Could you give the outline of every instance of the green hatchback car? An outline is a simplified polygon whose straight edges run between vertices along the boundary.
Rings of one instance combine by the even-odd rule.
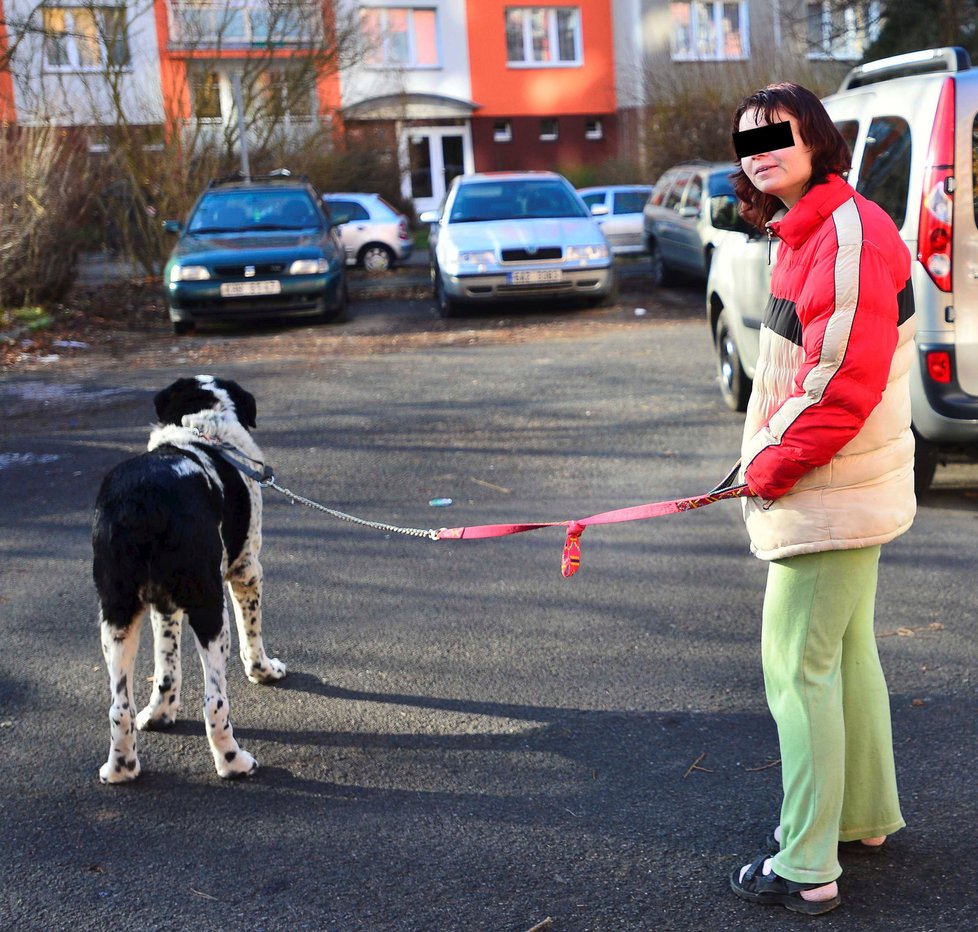
[[[193,206],[186,224],[168,219],[163,228],[180,236],[164,269],[164,289],[169,316],[176,334],[187,334],[198,322],[303,317],[325,322],[345,319],[348,300],[344,251],[334,226],[321,207],[318,195],[306,180],[285,175],[244,178],[237,176],[212,182]]]

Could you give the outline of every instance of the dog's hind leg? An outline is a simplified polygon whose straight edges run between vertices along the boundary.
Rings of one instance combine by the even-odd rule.
[[[124,783],[136,779],[140,773],[140,765],[137,753],[133,677],[143,612],[141,608],[126,626],[110,624],[102,613],[100,621],[102,649],[109,675],[111,695],[111,705],[109,713],[111,742],[108,760],[99,770],[100,780],[105,783]]]
[[[218,774],[223,778],[232,778],[249,775],[257,769],[257,762],[249,753],[240,748],[233,736],[233,731],[230,719],[226,680],[226,666],[230,643],[228,610],[225,602],[222,611],[223,619],[217,632],[205,645],[198,633],[196,644],[203,668],[204,680],[204,693],[203,714],[208,738]],[[196,633],[200,630],[206,630],[211,626],[195,624],[194,612],[190,611],[190,622]]]
[[[266,654],[262,636],[262,588],[263,580],[261,564],[256,557],[236,565],[229,575],[228,583],[230,588],[239,642],[239,654],[248,678],[252,683],[268,684],[282,679],[286,674],[286,666],[281,661]]]
[[[175,724],[180,704],[182,676],[181,657],[181,635],[184,612],[179,609],[167,613],[154,606],[150,609],[154,640],[154,668],[153,687],[149,703],[140,711],[136,719],[136,725],[139,730],[159,730]]]

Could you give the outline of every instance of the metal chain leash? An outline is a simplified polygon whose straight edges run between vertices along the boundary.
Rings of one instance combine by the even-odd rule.
[[[424,538],[435,541],[439,540],[439,531],[435,529],[426,529],[403,527],[372,521],[354,516],[345,513],[328,507],[297,494],[277,484],[273,477],[261,481],[263,486],[272,488],[284,495],[294,503],[299,503],[339,519],[347,521],[358,525],[413,537]]]
[[[336,518],[369,528],[436,541],[440,539],[440,530],[432,529],[408,528],[363,519],[328,507],[298,494],[276,483],[273,470],[269,465],[248,455],[230,443],[217,441],[202,436],[199,431],[195,431],[207,445],[226,461],[264,488],[272,488],[289,498],[293,504],[297,502]]]

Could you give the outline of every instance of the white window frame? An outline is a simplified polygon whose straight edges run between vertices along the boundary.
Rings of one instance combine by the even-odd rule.
[[[367,12],[377,15],[380,37],[380,41],[377,49],[368,49],[368,59],[364,64],[369,68],[383,70],[398,68],[409,70],[429,70],[442,68],[441,25],[438,6],[417,5],[409,7],[390,5],[388,6],[362,6],[360,9],[361,21]],[[435,23],[435,48],[436,62],[417,62],[417,44],[414,18],[415,12],[434,13]],[[390,12],[406,12],[408,21],[407,30],[408,47],[407,60],[403,61],[390,57],[389,42],[388,16]],[[369,61],[370,53],[379,52],[381,61]]]
[[[688,53],[677,49],[675,39],[676,23],[672,23],[670,48],[672,61],[741,61],[750,59],[750,42],[749,5],[748,0],[690,0],[685,4],[690,8]],[[741,55],[727,55],[724,42],[724,8],[729,5],[738,7],[739,32],[742,51]],[[709,12],[715,38],[715,43],[711,53],[700,54],[698,50],[699,42],[698,30],[700,19],[698,14],[702,9]]]
[[[844,30],[843,35],[835,35],[832,20],[832,4],[825,0],[821,0],[821,43],[819,48],[813,47],[808,32],[808,11],[816,2],[806,2],[805,8],[806,16],[806,41],[809,45],[807,57],[812,60],[858,61],[862,59],[865,49],[878,38],[880,21],[880,4],[874,0],[868,5],[869,29],[860,28],[857,18],[857,11],[851,4],[843,8]]]
[[[585,125],[585,139],[595,141],[604,139],[603,125],[602,120],[596,117],[586,118]]]
[[[129,41],[127,11],[124,5],[106,2],[98,4],[46,4],[39,7],[41,22],[43,72],[48,73],[83,73],[132,72],[132,53]],[[69,62],[50,62],[48,58],[50,36],[45,19],[45,11],[61,11],[65,17],[65,30],[59,34],[65,46]],[[126,60],[122,65],[110,61],[110,49],[106,42],[106,24],[103,15],[107,10],[122,16],[122,31],[121,40],[124,45]],[[98,60],[88,64],[83,62],[82,44],[85,40],[80,30],[76,28],[74,16],[77,11],[94,17],[95,33],[94,37]]]
[[[556,142],[559,138],[559,125],[556,117],[540,118],[539,140],[546,142]],[[544,129],[545,124],[552,124],[552,131]]]
[[[519,60],[510,59],[508,45],[506,51],[508,68],[556,68],[579,67],[583,65],[582,19],[580,7],[572,5],[555,7],[506,7],[504,13],[507,18],[505,22],[505,31],[508,39],[508,17],[510,13],[522,13],[522,39],[523,59]],[[534,60],[532,20],[532,13],[545,13],[549,48],[560,54],[558,22],[558,12],[574,12],[574,59],[555,59],[548,61]]]
[[[512,141],[512,125],[510,121],[506,120],[498,120],[494,122],[493,135],[494,142],[501,143],[507,143]]]

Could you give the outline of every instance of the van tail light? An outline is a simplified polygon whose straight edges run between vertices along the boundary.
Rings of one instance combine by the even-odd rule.
[[[952,380],[952,366],[950,353],[946,351],[931,351],[926,353],[926,366],[928,375],[933,382],[941,384],[949,384]]]
[[[400,219],[398,225],[398,236],[400,240],[405,241],[409,239],[408,225],[406,219]]]
[[[941,291],[950,292],[952,283],[954,161],[954,141],[955,87],[953,79],[946,78],[942,87],[926,158],[918,234],[918,257],[932,279]]]

